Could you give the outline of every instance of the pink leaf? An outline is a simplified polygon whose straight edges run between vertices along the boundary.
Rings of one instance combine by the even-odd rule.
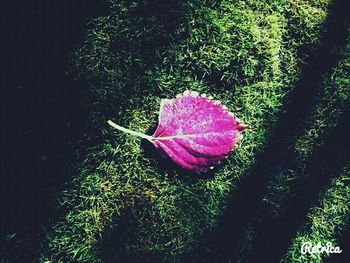
[[[163,155],[170,157],[173,162],[186,169],[196,171],[204,171],[218,163],[229,154],[230,151],[235,148],[242,137],[242,132],[247,126],[241,123],[231,113],[226,110],[226,107],[204,95],[200,96],[197,92],[191,92],[187,91],[179,95],[174,99],[162,99],[160,107],[158,127],[152,136],[147,135],[124,128],[110,121],[107,122],[115,128],[149,140]]]

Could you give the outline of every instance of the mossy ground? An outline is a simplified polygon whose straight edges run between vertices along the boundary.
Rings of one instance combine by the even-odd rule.
[[[86,121],[86,130],[78,145],[75,171],[73,180],[60,195],[59,202],[60,217],[49,230],[41,252],[41,262],[196,262],[208,260],[223,250],[217,244],[207,243],[216,232],[230,204],[229,200],[247,178],[259,176],[255,168],[275,134],[283,108],[293,95],[293,91],[303,73],[303,68],[322,41],[322,35],[331,3],[327,0],[245,1],[108,1],[110,11],[104,16],[91,19],[84,43],[74,52],[70,72],[87,87],[82,98],[90,115]],[[134,137],[114,131],[105,123],[109,119],[129,129],[150,133],[156,125],[160,98],[171,98],[188,89],[211,95],[222,102],[244,122],[250,125],[240,146],[220,165],[209,174],[194,175],[183,172],[154,152],[150,145]],[[335,94],[331,88],[319,94],[319,103],[312,109],[313,115],[299,128],[305,132],[302,136],[288,138],[288,143],[293,142],[300,157],[298,163],[304,164],[317,147],[322,148],[324,140],[335,127],[348,104],[348,61],[339,66],[341,77],[328,76],[324,87],[340,87]],[[272,196],[267,195],[267,202],[275,204],[289,194],[289,181],[298,175],[274,178],[269,183]],[[250,249],[250,235],[243,235],[243,252]],[[347,212],[343,212],[339,225],[345,225]],[[223,256],[223,262],[233,258],[231,252]],[[286,256],[295,258],[293,245]],[[333,193],[349,190],[339,185]],[[333,195],[327,192],[322,198],[329,200]],[[278,215],[283,204],[277,204],[275,210]],[[345,202],[339,201],[339,209],[345,206]],[[254,219],[248,228],[254,231]],[[324,111],[323,104],[332,105]],[[231,249],[239,254],[241,248]],[[311,218],[320,216],[311,212]],[[326,238],[333,238],[333,231]]]

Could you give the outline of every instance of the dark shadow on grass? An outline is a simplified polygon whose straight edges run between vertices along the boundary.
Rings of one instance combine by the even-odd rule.
[[[147,240],[148,236],[136,236],[135,229],[140,228],[140,224],[139,219],[140,215],[150,217],[150,215],[146,212],[147,210],[151,211],[152,209],[149,200],[142,200],[142,198],[138,198],[132,205],[124,210],[120,216],[114,218],[114,221],[110,224],[106,225],[101,241],[97,246],[99,248],[99,258],[105,263],[125,262],[136,263],[159,263],[164,262],[162,253],[152,252],[145,250],[141,251],[139,250],[135,251],[134,249],[137,244],[135,241],[141,243],[140,245],[144,247],[143,241]],[[155,223],[154,219],[149,218],[153,223],[162,224],[161,220]]]
[[[272,214],[273,206],[266,204],[259,207],[258,217],[264,219],[261,224],[255,223],[255,229],[257,236],[250,245],[254,248],[246,253],[242,252],[247,263],[256,257],[261,259],[265,262],[277,262],[287,250],[290,244],[291,239],[296,236],[296,232],[303,224],[309,210],[317,201],[320,193],[325,191],[331,179],[337,176],[341,173],[343,167],[350,159],[350,140],[348,140],[348,134],[350,134],[350,124],[347,120],[350,112],[348,109],[344,114],[338,125],[325,139],[324,147],[315,149],[315,152],[307,163],[307,166],[299,178],[289,183],[290,191],[286,199],[279,208],[282,211],[277,216]]]
[[[143,255],[145,256],[142,260],[142,257],[136,256],[132,253],[133,251],[128,248],[129,239],[133,237],[133,231],[137,226],[137,219],[133,216],[133,212],[131,208],[127,208],[124,212],[125,213],[121,221],[120,218],[115,218],[114,222],[108,225],[104,231],[103,235],[102,240],[99,245],[100,249],[100,257],[104,263],[125,262],[135,263],[139,263],[146,262],[145,258],[147,259],[151,258],[155,259],[153,255]],[[138,209],[142,209],[141,207]]]
[[[345,230],[342,232],[340,237],[339,238],[339,242],[336,244],[342,249],[342,253],[340,254],[331,254],[329,257],[325,258],[323,262],[326,263],[338,263],[349,262],[350,260],[350,250],[348,249],[350,242],[350,226],[349,221],[350,223],[350,216],[348,219],[348,223]]]
[[[223,217],[217,230],[208,236],[208,246],[217,252],[207,261],[216,262],[235,262],[237,254],[235,250],[243,239],[247,223],[256,213],[268,182],[282,171],[291,166],[295,161],[293,150],[288,148],[294,137],[300,135],[303,131],[303,127],[299,124],[310,114],[310,110],[315,102],[315,98],[325,73],[330,72],[338,60],[340,52],[344,47],[347,35],[348,18],[346,0],[334,1],[330,8],[329,13],[322,32],[320,45],[311,49],[312,53],[308,54],[309,58],[302,70],[302,74],[279,117],[279,123],[264,153],[257,157],[257,164],[249,171],[250,176],[238,186],[238,190],[234,192]],[[283,221],[278,221],[272,230],[277,228],[280,232],[266,231],[265,239],[259,240],[252,249],[254,255],[249,255],[254,259],[258,258],[262,262],[278,262],[276,261],[264,261],[264,257],[277,259],[284,251],[286,244],[282,242],[276,244],[271,235],[280,236],[285,235],[285,240],[291,238],[299,224],[285,225]],[[291,201],[290,213],[294,212],[303,217],[313,198],[302,201],[304,205],[300,206]],[[255,246],[265,247],[271,241],[277,247],[264,254],[261,248]],[[330,178],[325,175],[323,181],[315,185],[314,191],[319,191],[322,184]],[[309,52],[309,46],[299,51],[304,54]],[[317,177],[312,176],[304,182],[313,182]],[[311,174],[315,175],[315,168],[310,167]],[[303,182],[299,186],[305,190]],[[337,166],[330,169],[336,172]],[[337,158],[333,153],[332,158]],[[284,225],[287,229],[283,229]]]
[[[30,262],[38,244],[41,240],[42,227],[48,225],[54,213],[54,199],[52,189],[67,182],[70,177],[68,164],[73,152],[70,142],[78,138],[78,134],[81,129],[82,120],[86,114],[82,109],[80,97],[81,87],[70,77],[66,75],[69,53],[81,41],[85,27],[86,18],[102,14],[105,6],[99,1],[46,1],[42,0],[28,1],[13,0],[1,2],[1,64],[0,112],[2,126],[1,133],[0,196],[1,221],[0,225],[1,241],[3,243],[4,234],[17,233],[13,239],[6,239],[6,245],[0,244],[1,248],[7,247],[0,255],[10,262]]]

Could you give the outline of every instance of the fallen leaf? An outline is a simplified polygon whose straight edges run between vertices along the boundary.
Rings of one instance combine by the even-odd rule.
[[[243,124],[219,102],[206,97],[205,95],[200,96],[197,92],[186,91],[182,94],[180,94],[174,99],[162,99],[160,107],[158,127],[152,136],[127,129],[116,124],[111,121],[107,121],[111,126],[117,129],[148,140],[164,155],[169,157],[175,163],[185,169],[195,171],[205,171],[211,168],[227,156],[231,150],[235,148],[242,137],[242,131],[247,128],[247,125]]]

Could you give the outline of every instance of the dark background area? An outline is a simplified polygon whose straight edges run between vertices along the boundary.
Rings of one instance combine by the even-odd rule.
[[[80,105],[80,95],[84,88],[80,86],[66,74],[70,51],[81,43],[86,28],[86,18],[102,14],[104,4],[100,1],[74,0],[55,1],[41,0],[31,1],[15,0],[1,1],[1,82],[0,86],[1,124],[0,204],[1,218],[0,228],[1,238],[11,233],[18,233],[32,239],[41,232],[41,228],[49,223],[49,219],[53,211],[53,188],[63,184],[68,178],[68,161],[72,154],[72,150],[69,143],[78,133],[79,127],[83,120],[84,113]]]

